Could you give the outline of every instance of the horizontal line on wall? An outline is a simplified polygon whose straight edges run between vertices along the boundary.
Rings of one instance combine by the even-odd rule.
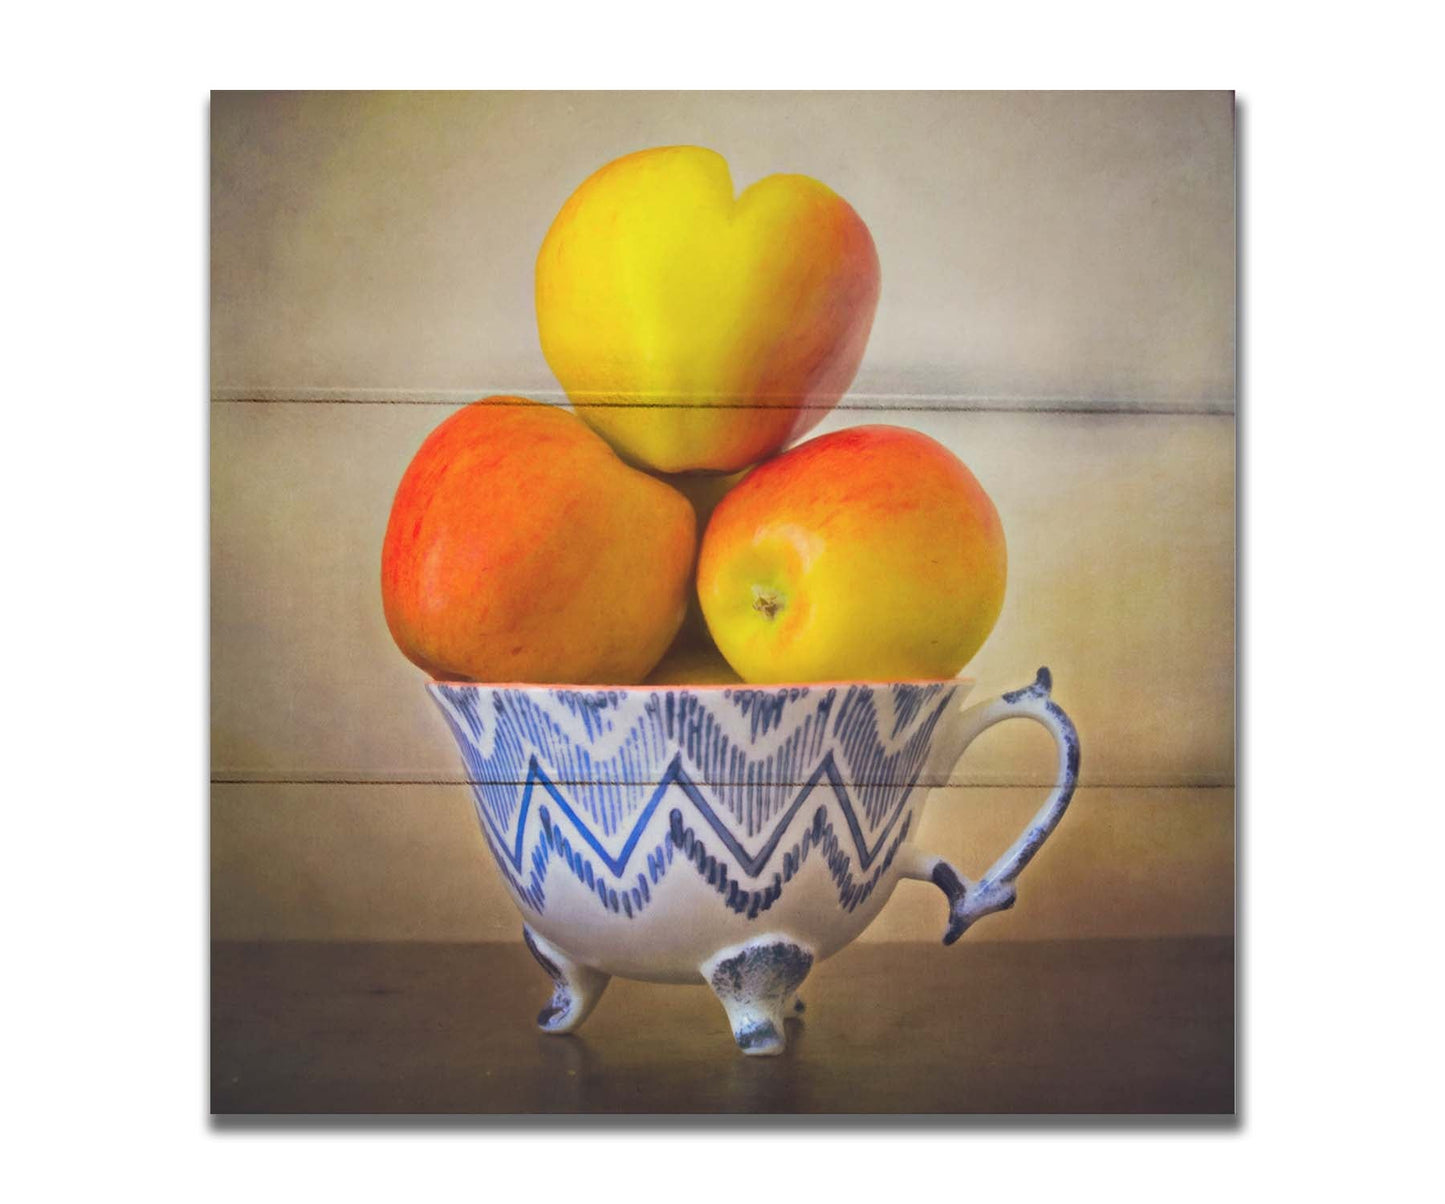
[[[814,409],[830,412],[979,412],[1089,414],[1234,416],[1235,402],[1223,399],[1171,404],[1162,402],[1079,398],[984,397],[956,394],[884,393],[852,393],[835,405],[806,405],[799,408],[790,402],[713,400],[707,403],[713,408],[745,410]],[[554,404],[567,404],[567,396],[557,390],[425,390],[369,389],[348,390],[295,388],[291,389],[216,389],[211,396],[213,404],[260,405],[352,405],[461,407],[483,398],[501,395],[517,395]],[[611,401],[601,400],[581,403],[585,409],[666,409],[693,408],[694,403],[665,400]]]
[[[210,779],[212,785],[405,786],[454,786],[493,785],[526,786],[526,780],[489,780],[485,782],[464,779],[440,778],[393,779],[385,778],[310,778],[219,777]],[[1235,783],[1218,781],[1173,783],[1125,782],[1081,782],[1078,788],[1139,789],[1231,789]],[[1053,780],[1041,781],[990,779],[917,784],[934,786],[945,785],[973,788],[1012,788],[1049,787],[1055,784]],[[898,784],[888,780],[862,781],[841,779],[844,785],[863,788]],[[586,786],[600,784],[590,780],[549,779],[556,786]],[[757,784],[744,781],[707,783],[710,788],[739,788]],[[656,787],[659,781],[602,782],[602,784]],[[807,781],[766,783],[771,787],[802,787]]]

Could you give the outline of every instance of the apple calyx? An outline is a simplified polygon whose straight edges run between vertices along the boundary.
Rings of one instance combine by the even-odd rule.
[[[752,587],[753,597],[753,608],[769,620],[773,620],[786,606],[786,600],[779,592],[772,588],[755,585]]]

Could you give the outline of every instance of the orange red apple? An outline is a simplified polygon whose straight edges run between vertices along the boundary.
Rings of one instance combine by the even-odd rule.
[[[542,351],[578,413],[630,461],[664,473],[710,470],[730,472],[758,462],[811,429],[849,387],[862,358],[880,294],[879,262],[868,227],[848,203],[821,182],[802,175],[770,175],[736,194],[727,161],[715,151],[675,145],[632,153],[602,167],[578,187],[552,222],[535,265],[535,304]]]
[[[970,660],[989,634],[1002,608],[1007,572],[1006,546],[1000,519],[990,498],[962,461],[938,442],[916,431],[882,425],[854,427],[816,438],[754,468],[716,507],[702,539],[697,584],[701,606],[714,642],[735,670],[749,683],[952,678]]]
[[[605,441],[575,416],[561,409],[516,397],[492,397],[461,409],[432,432],[412,459],[396,493],[383,545],[382,592],[387,624],[407,658],[438,679],[588,684],[640,682],[660,660],[682,623],[690,591],[696,541],[694,512],[688,500],[664,483],[623,463]]]

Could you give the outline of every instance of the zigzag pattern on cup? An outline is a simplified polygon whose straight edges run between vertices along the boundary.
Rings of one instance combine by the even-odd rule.
[[[761,833],[793,798],[798,785],[829,750],[854,791],[863,827],[877,827],[923,768],[937,722],[947,710],[956,691],[947,683],[775,689],[742,688],[723,691],[723,700],[750,720],[746,741],[729,736],[702,696],[687,690],[646,693],[634,691],[531,690],[432,683],[430,691],[456,737],[478,802],[501,830],[510,829],[522,801],[529,762],[534,755],[557,784],[568,786],[590,821],[607,838],[620,833],[647,803],[674,755],[681,752],[696,781],[708,783],[713,797],[747,838]]]
[[[478,808],[484,835],[500,870],[521,900],[539,914],[546,912],[545,885],[553,859],[558,859],[598,898],[600,905],[631,920],[651,903],[651,889],[666,876],[677,850],[719,894],[725,906],[751,920],[770,909],[815,848],[825,860],[842,908],[850,912],[866,902],[907,836],[914,817],[906,794],[870,849],[858,824],[856,812],[829,753],[760,850],[751,855],[738,843],[675,758],[619,856],[613,858],[579,819],[577,812],[533,760],[514,845],[510,848]],[[635,886],[626,875],[642,833],[669,788],[678,786],[745,875],[756,880],[773,867],[771,883],[759,889],[748,888],[726,860],[714,855],[692,827],[685,825],[680,808],[670,810],[668,837],[645,855],[646,873],[634,872]],[[779,860],[773,854],[816,787],[826,781],[837,801],[854,845],[860,872],[875,868],[862,882],[853,877],[853,856],[844,849],[824,806],[817,807],[807,828]],[[522,848],[535,785],[556,804],[601,865],[597,868],[582,847],[568,839],[545,805],[538,805],[539,836],[524,863]]]

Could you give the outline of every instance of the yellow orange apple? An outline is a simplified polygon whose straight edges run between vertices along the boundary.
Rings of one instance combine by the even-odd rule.
[[[815,438],[753,469],[718,505],[702,539],[697,582],[701,606],[716,646],[748,683],[952,678],[972,658],[995,624],[1003,602],[1007,567],[1004,533],[995,506],[968,468],[949,450],[922,433],[891,426],[860,426]]]
[[[850,386],[864,352],[879,294],[879,261],[867,226],[847,202],[819,181],[800,175],[771,175],[736,194],[726,159],[709,149],[678,146],[639,151],[610,163],[589,177],[564,204],[544,240],[535,267],[535,302],[542,351],[577,412],[631,461],[662,472],[731,471],[756,463],[812,428]]]
[[[683,496],[650,475],[628,466],[579,418],[559,408],[517,397],[492,397],[458,410],[430,434],[406,469],[395,497],[383,545],[382,591],[386,620],[397,645],[410,660],[437,678],[487,681],[591,684],[640,682],[661,658],[677,632],[686,609],[696,541],[693,508]]]
[[[644,685],[739,685],[743,681],[711,643],[705,646],[680,648],[676,646],[668,652],[647,678]]]

